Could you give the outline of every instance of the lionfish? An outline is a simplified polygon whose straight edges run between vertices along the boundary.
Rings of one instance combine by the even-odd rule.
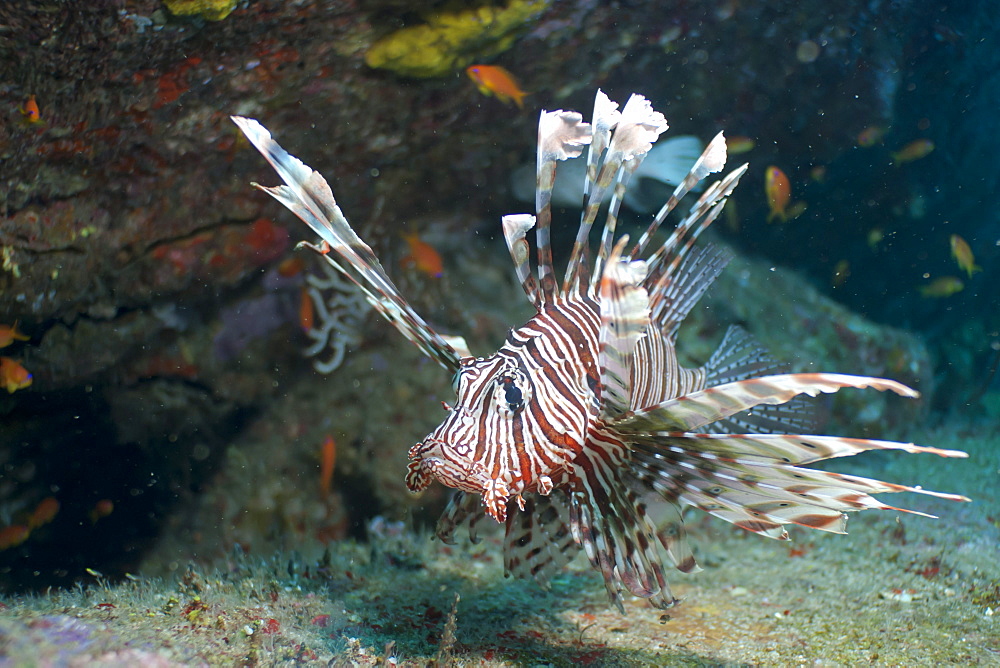
[[[843,534],[848,512],[874,508],[898,510],[871,497],[875,493],[914,492],[954,500],[967,498],[855,476],[804,468],[805,464],[871,450],[894,450],[963,458],[966,453],[894,442],[808,434],[813,421],[804,396],[865,387],[915,398],[919,393],[893,380],[827,373],[789,374],[742,329],[732,326],[704,367],[681,367],[674,347],[679,326],[731,257],[719,248],[694,246],[696,239],[719,215],[747,165],[708,185],[662,244],[646,253],[659,227],[684,196],[725,166],[727,148],[722,133],[715,137],[634,245],[616,234],[619,210],[629,179],[668,123],[643,96],[633,94],[622,109],[598,90],[592,124],[573,111],[542,111],[538,127],[536,213],[503,216],[503,232],[522,288],[537,312],[524,326],[510,331],[498,352],[485,357],[470,356],[463,338],[437,334],[400,295],[376,256],[349,225],[323,176],[283,150],[255,119],[232,118],[287,185],[261,188],[297,215],[323,240],[319,246],[305,243],[356,285],[373,307],[425,353],[452,374],[457,397],[440,426],[409,450],[407,488],[416,493],[436,481],[456,490],[435,531],[448,544],[463,523],[476,541],[476,523],[487,515],[505,526],[504,557],[506,575],[535,578],[543,585],[582,548],[603,579],[611,601],[624,613],[622,594],[626,590],[661,609],[677,604],[664,575],[664,557],[682,573],[699,570],[686,538],[681,508],[691,505],[751,532],[786,541],[788,523]],[[588,145],[581,221],[562,282],[556,280],[550,243],[551,197],[558,162],[579,157]],[[591,259],[590,233],[608,188],[612,195],[600,240]],[[532,272],[527,232],[534,226],[538,273]]]

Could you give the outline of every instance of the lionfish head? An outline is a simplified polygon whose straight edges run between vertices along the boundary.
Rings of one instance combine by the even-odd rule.
[[[566,451],[561,441],[569,435],[578,440],[587,422],[584,409],[575,424],[562,425],[534,419],[539,413],[537,404],[552,376],[566,377],[566,371],[559,364],[539,365],[534,360],[535,337],[525,333],[526,327],[511,333],[501,351],[487,358],[464,358],[455,379],[456,401],[444,421],[421,442],[411,448],[406,484],[411,491],[422,490],[435,480],[449,487],[482,496],[485,512],[499,522],[505,521],[508,501],[515,499],[521,505],[521,493],[532,492],[548,494],[566,466]],[[547,443],[543,457],[533,445]]]

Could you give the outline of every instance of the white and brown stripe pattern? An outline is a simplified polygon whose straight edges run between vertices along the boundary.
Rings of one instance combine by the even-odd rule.
[[[628,254],[625,237],[615,241],[618,209],[630,176],[667,123],[641,96],[632,96],[623,111],[598,90],[592,127],[573,111],[543,112],[539,121],[536,212],[504,217],[503,228],[517,276],[537,313],[525,326],[511,331],[499,352],[484,358],[471,358],[461,339],[441,336],[432,330],[400,296],[369,247],[351,229],[321,176],[282,150],[255,120],[234,119],[287,184],[263,189],[299,216],[324,240],[316,250],[359,287],[377,310],[430,357],[455,374],[457,398],[441,425],[411,449],[406,484],[415,492],[436,481],[458,490],[438,524],[437,535],[447,543],[464,523],[474,541],[476,525],[486,514],[505,525],[505,571],[545,582],[582,548],[603,577],[610,599],[623,611],[623,593],[629,592],[665,609],[676,602],[664,576],[664,556],[676,569],[692,573],[698,568],[686,539],[681,509],[691,505],[761,535],[785,539],[788,524],[842,533],[848,511],[892,508],[871,496],[878,493],[913,492],[964,501],[962,496],[804,468],[808,463],[876,449],[961,457],[964,453],[892,442],[796,434],[810,429],[814,419],[801,398],[846,388],[870,388],[915,398],[916,392],[891,380],[834,374],[788,374],[740,329],[732,328],[704,367],[690,370],[679,365],[674,347],[677,328],[729,259],[725,252],[694,248],[697,237],[716,219],[747,166],[709,186],[662,246],[646,257],[647,243],[683,196],[725,164],[725,141],[719,134]],[[589,142],[583,213],[561,287],[555,281],[550,241],[551,193],[558,162],[580,155]],[[589,236],[607,188],[615,191],[595,259],[590,261]],[[537,274],[532,273],[527,232],[536,226]]]

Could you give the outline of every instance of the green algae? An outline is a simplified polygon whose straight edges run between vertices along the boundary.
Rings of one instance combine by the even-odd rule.
[[[68,655],[81,662],[156,658],[162,664],[231,664],[378,665],[389,649],[402,666],[426,665],[441,656],[442,640],[456,594],[455,641],[441,665],[799,665],[985,665],[995,661],[1000,648],[995,600],[1000,571],[996,557],[998,493],[993,483],[1000,460],[1000,429],[953,420],[923,432],[917,442],[969,449],[975,465],[923,455],[868,460],[881,477],[898,480],[918,478],[930,488],[968,493],[975,502],[964,506],[924,497],[891,499],[895,503],[940,515],[938,520],[888,512],[853,515],[847,536],[793,529],[791,544],[752,536],[711,518],[689,514],[689,530],[703,571],[693,575],[668,574],[681,604],[665,613],[631,597],[624,617],[611,608],[598,578],[579,559],[545,591],[531,583],[502,578],[500,535],[486,534],[482,543],[444,546],[425,535],[401,530],[363,545],[347,539],[331,545],[329,554],[310,561],[290,552],[259,558],[234,553],[213,566],[191,567],[173,577],[109,583],[98,579],[69,591],[3,600],[0,622],[3,655],[17,665],[36,665]]]
[[[549,0],[511,0],[506,7],[485,6],[461,11],[443,11],[427,14],[421,24],[402,28],[378,40],[365,54],[365,63],[373,68],[389,70],[405,76],[423,78],[443,76],[477,61],[492,58],[510,49],[531,20],[537,18],[549,5]]]

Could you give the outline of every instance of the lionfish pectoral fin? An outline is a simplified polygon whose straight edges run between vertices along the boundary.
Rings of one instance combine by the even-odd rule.
[[[879,449],[932,454],[948,457],[964,457],[965,453],[893,442],[828,436],[771,434],[705,434],[652,432],[632,436],[632,470],[640,486],[670,502],[694,506],[744,529],[773,538],[788,539],[784,525],[793,524],[834,533],[846,533],[847,513],[867,509],[900,510],[876,500],[872,495],[881,493],[912,492],[953,500],[968,500],[961,496],[936,492],[851,475],[808,469],[797,465]]]
[[[882,391],[891,391],[904,397],[917,398],[920,393],[895,381],[871,377],[818,373],[803,373],[766,376],[728,383],[678,397],[653,406],[628,412],[609,422],[614,429],[627,434],[655,431],[690,431],[762,404],[776,405],[784,403],[801,394],[816,396],[821,393],[832,393],[844,388],[870,388]]]
[[[460,490],[454,492],[436,526],[435,536],[444,543],[450,545],[455,544],[454,533],[461,524],[467,524],[470,542],[479,543],[476,527],[477,523],[486,516],[479,499],[475,495]]]
[[[611,466],[600,456],[574,464],[574,474],[586,482],[571,496],[570,525],[577,542],[583,546],[593,567],[602,573],[610,600],[624,613],[622,592],[626,590],[637,596],[648,599],[653,606],[665,609],[677,603],[666,582],[662,560],[657,545],[660,541],[637,494],[629,490],[619,474],[620,467]]]
[[[601,376],[601,405],[602,417],[616,417],[629,410],[631,401],[631,378],[634,353],[639,340],[644,336],[649,325],[649,301],[645,289],[640,287],[645,275],[646,267],[643,261],[623,261],[620,256],[629,237],[623,236],[613,249],[601,281],[599,346],[598,359]]]
[[[375,309],[426,355],[451,372],[459,370],[461,355],[414,311],[389,278],[372,249],[357,235],[336,203],[330,186],[320,174],[284,150],[271,136],[267,129],[254,119],[232,116],[232,120],[278,173],[286,185],[273,187],[256,186],[273,197],[306,223],[323,241],[323,247],[311,246],[335,268],[355,284]],[[339,261],[331,254],[333,250]]]
[[[696,573],[702,570],[695,558],[688,539],[681,508],[675,501],[669,501],[655,494],[648,494],[642,498],[647,507],[647,514],[651,517],[656,518],[656,536],[676,569],[685,573]]]
[[[569,526],[569,500],[564,492],[558,490],[550,496],[526,495],[524,509],[520,512],[509,512],[506,520],[504,544],[505,575],[520,578],[533,578],[546,587],[553,576],[580,551]]]

